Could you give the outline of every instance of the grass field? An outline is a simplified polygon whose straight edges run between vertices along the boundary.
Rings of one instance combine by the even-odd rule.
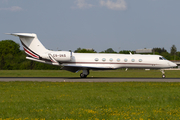
[[[149,83],[133,82],[111,83],[70,83],[48,82],[0,82],[0,120],[66,120],[107,120],[120,120],[124,119],[141,120],[165,120],[180,119],[180,83]]]
[[[133,82],[111,83],[70,83],[48,82],[0,82],[0,120],[69,120],[120,120],[124,119],[139,120],[157,120],[162,119],[166,120],[175,119],[180,119],[180,83],[153,83]],[[61,70],[1,70],[0,73],[0,77],[79,77],[79,73],[73,73]],[[161,78],[161,72],[157,70],[152,70],[148,71],[142,70],[130,70],[126,71],[122,70],[114,70],[110,71],[92,71],[88,77],[126,77],[135,78],[139,77],[148,78]],[[167,78],[180,78],[180,71],[166,71]]]
[[[0,77],[79,77],[79,74],[82,72],[74,73],[62,70],[0,70]],[[127,78],[125,77],[133,78],[137,78],[141,77],[146,78],[161,78],[162,76],[162,72],[161,74],[160,70],[154,70],[146,71],[141,69],[141,70],[136,69],[134,70],[130,70],[126,71],[121,69],[120,70],[116,70],[98,71],[90,71],[90,75],[89,73],[88,77],[118,77]],[[168,78],[180,78],[180,70],[172,70],[168,71],[165,71],[167,79]]]

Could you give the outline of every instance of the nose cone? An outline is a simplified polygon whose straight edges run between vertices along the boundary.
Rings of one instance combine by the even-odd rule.
[[[170,62],[168,63],[170,67],[176,67],[178,65],[172,62]]]

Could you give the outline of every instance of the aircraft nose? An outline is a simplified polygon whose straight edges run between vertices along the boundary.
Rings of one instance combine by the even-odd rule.
[[[170,65],[168,66],[175,67],[178,65],[172,62],[167,63]]]

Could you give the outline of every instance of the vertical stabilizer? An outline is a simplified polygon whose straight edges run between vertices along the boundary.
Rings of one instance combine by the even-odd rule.
[[[31,57],[38,59],[40,59],[40,56],[48,52],[48,51],[42,44],[38,39],[36,34],[32,33],[13,33],[9,35],[19,36],[17,37],[19,37],[24,49],[26,54]]]

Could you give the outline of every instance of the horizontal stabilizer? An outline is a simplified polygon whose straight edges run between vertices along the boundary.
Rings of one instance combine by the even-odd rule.
[[[27,37],[34,38],[35,37],[33,33],[32,34],[30,33],[7,33],[5,34],[12,35],[20,37]]]

